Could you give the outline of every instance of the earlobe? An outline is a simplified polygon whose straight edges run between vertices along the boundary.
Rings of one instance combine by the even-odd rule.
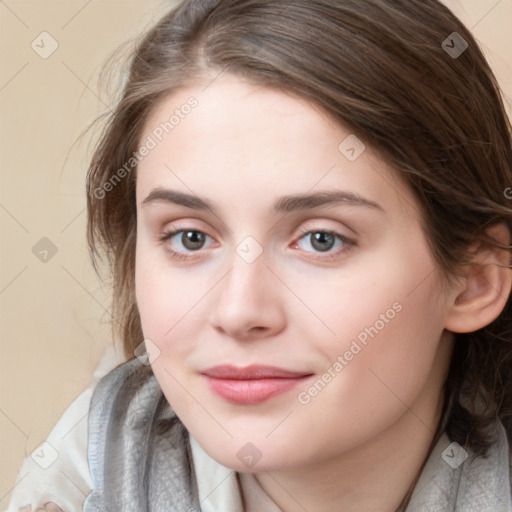
[[[480,242],[471,249],[473,263],[468,267],[466,275],[456,293],[446,319],[445,328],[450,331],[461,333],[473,332],[493,322],[500,314],[505,306],[511,291],[512,281],[512,272],[510,268],[510,253],[505,250],[491,247]],[[490,227],[486,232],[488,237],[494,240],[501,245],[510,246],[510,233],[504,223]]]

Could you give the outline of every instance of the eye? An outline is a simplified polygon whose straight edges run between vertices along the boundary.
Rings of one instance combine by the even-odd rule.
[[[201,231],[195,230],[175,230],[162,236],[160,240],[162,242],[166,242],[172,255],[182,253],[195,252],[208,247],[213,244],[213,239]]]
[[[329,253],[329,257],[339,255],[339,254],[348,250],[356,244],[353,241],[342,235],[331,231],[318,230],[316,231],[308,231],[296,242],[296,246],[303,251],[313,253]]]

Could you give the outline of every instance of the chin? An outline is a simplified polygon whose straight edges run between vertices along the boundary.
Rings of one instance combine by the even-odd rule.
[[[277,445],[262,436],[249,435],[245,436],[243,441],[240,435],[228,441],[213,440],[205,432],[203,436],[193,436],[196,441],[209,456],[225,467],[240,472],[249,472],[276,471],[288,469],[302,465],[304,461],[298,460],[297,455],[300,447]],[[278,437],[275,442],[279,442]]]

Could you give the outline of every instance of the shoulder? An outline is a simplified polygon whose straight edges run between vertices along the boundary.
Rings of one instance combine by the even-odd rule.
[[[18,473],[17,482],[12,493],[7,512],[16,512],[24,507],[29,506],[34,510],[48,502],[54,502],[62,509],[67,511],[80,510],[86,493],[90,491],[92,487],[87,459],[87,417],[91,398],[93,391],[90,387],[78,397],[63,414],[44,442],[40,444],[30,455],[26,457]]]
[[[481,512],[512,512],[512,496],[510,448],[505,429],[500,422],[496,422],[496,437],[485,457],[467,451],[457,443],[451,441],[444,432],[438,441],[428,459],[413,493],[407,512],[427,510],[434,512],[441,512],[445,510],[477,510]]]
[[[91,401],[97,382],[116,365],[120,363],[121,357],[114,347],[109,346],[104,352],[98,365],[93,374],[89,387],[79,395],[65,411],[48,436],[32,453],[26,457],[18,473],[6,512],[16,512],[29,506],[34,510],[49,502],[54,502],[64,511],[81,510],[84,498],[92,488],[87,455],[88,437],[88,419]]]

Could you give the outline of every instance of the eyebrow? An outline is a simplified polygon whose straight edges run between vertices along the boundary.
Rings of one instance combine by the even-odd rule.
[[[272,213],[286,213],[317,208],[321,206],[336,204],[365,207],[370,209],[377,210],[384,212],[384,209],[378,203],[364,198],[357,194],[347,191],[336,190],[332,191],[323,191],[311,194],[282,196],[275,202],[271,209]],[[196,195],[162,188],[155,188],[142,202],[142,206],[151,205],[157,203],[169,203],[184,206],[191,209],[215,212],[216,210],[213,203]]]

